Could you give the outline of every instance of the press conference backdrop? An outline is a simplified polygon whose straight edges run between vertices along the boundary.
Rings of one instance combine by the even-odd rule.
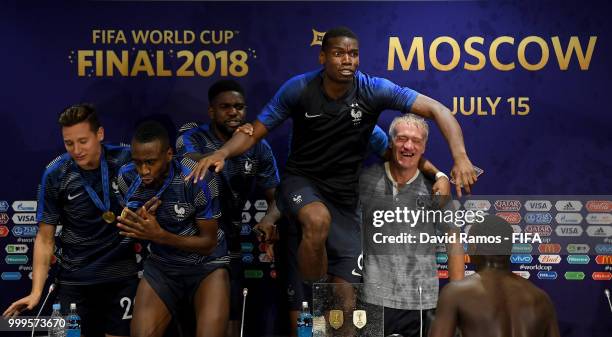
[[[319,68],[318,57],[322,33],[333,26],[348,25],[360,38],[360,70],[408,86],[449,106],[462,127],[469,156],[474,163],[485,170],[474,192],[483,195],[612,195],[612,154],[609,84],[612,73],[610,6],[607,2],[515,2],[499,4],[488,2],[321,2],[317,3],[265,2],[223,3],[103,2],[41,4],[23,1],[0,4],[0,30],[3,43],[0,140],[2,146],[0,172],[1,308],[29,292],[33,244],[36,189],[45,165],[63,150],[57,115],[65,106],[79,102],[95,103],[106,130],[107,142],[129,141],[135,123],[147,117],[159,118],[176,128],[188,121],[207,121],[207,88],[219,78],[236,78],[246,89],[249,121],[254,118],[283,82],[297,74]],[[556,305],[562,336],[610,336],[612,318],[602,291],[611,287],[609,245],[600,246],[599,263],[594,255],[578,270],[584,274],[565,276],[566,260],[551,268],[559,268],[558,277],[531,271],[530,280],[547,291]],[[264,301],[246,322],[249,335],[281,334],[285,329],[271,318],[284,316],[284,289],[276,293],[268,290],[283,286],[284,271],[260,256],[263,249],[244,227],[243,261],[254,293],[262,299],[272,295],[273,301]],[[453,164],[448,147],[438,129],[433,126],[425,155],[447,173]],[[268,136],[282,171],[286,156],[290,123],[286,123]],[[252,225],[266,206],[255,196],[243,213],[243,223]],[[384,112],[379,123],[386,129],[396,112]],[[609,242],[609,226],[605,226],[603,243]],[[445,258],[439,258],[443,279]],[[514,262],[536,263],[523,258]]]

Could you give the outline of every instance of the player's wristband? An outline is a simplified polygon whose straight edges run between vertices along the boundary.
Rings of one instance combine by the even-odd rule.
[[[447,179],[448,181],[449,179],[449,178],[446,174],[441,171],[440,171],[436,173],[435,178],[436,181],[441,178],[443,177]]]

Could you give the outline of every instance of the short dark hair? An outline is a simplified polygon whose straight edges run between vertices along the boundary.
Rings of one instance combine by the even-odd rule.
[[[473,224],[469,231],[469,237],[489,237],[498,236],[501,238],[501,242],[497,243],[476,243],[474,246],[476,251],[471,251],[469,255],[489,255],[506,256],[511,254],[512,246],[512,241],[503,238],[512,238],[513,228],[502,218],[495,215],[486,215],[483,222],[479,223],[477,222]]]
[[[161,144],[163,149],[166,150],[169,146],[169,136],[166,128],[160,123],[156,121],[152,120],[148,120],[141,123],[137,126],[136,130],[132,139],[133,142],[142,143],[147,143],[159,140]]]
[[[330,39],[338,37],[346,37],[354,39],[358,41],[359,41],[358,37],[357,36],[353,31],[348,28],[343,26],[338,26],[340,27],[335,27],[327,31],[324,36],[322,42],[321,49],[325,51],[328,46],[329,42]]]
[[[86,103],[80,103],[82,104],[73,105],[66,108],[61,112],[58,119],[58,123],[63,127],[67,127],[72,126],[85,121],[89,123],[90,127],[93,132],[97,132],[101,125],[98,118],[96,111],[93,105]]]
[[[233,80],[219,80],[210,87],[208,91],[208,96],[209,104],[212,104],[213,100],[220,94],[224,92],[230,91],[234,91],[240,93],[244,97],[245,95],[243,87],[237,82]]]

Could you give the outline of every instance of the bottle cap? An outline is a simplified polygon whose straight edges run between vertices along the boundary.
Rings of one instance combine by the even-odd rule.
[[[72,310],[76,310],[76,303],[71,303],[70,306],[71,311]]]
[[[61,308],[61,307],[60,303],[55,303],[54,305],[53,303],[52,309],[55,310],[60,310]]]

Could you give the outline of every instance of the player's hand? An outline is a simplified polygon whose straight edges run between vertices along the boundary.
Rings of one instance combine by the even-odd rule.
[[[14,302],[4,311],[3,316],[5,318],[15,317],[25,310],[31,310],[35,308],[38,304],[40,300],[40,295],[31,294],[23,298]]]
[[[161,204],[161,200],[159,200],[159,198],[154,196],[146,202],[143,206],[138,209],[136,213],[143,218],[145,218],[147,214],[150,215],[155,216],[157,210]],[[146,209],[146,213],[144,212]]]
[[[443,176],[436,180],[432,188],[432,194],[435,195],[450,196],[451,194],[451,185],[449,179]]]
[[[254,226],[254,228],[259,230],[259,231],[263,232],[263,235],[258,236],[258,241],[266,243],[266,255],[272,260],[274,260],[274,243],[279,240],[279,236],[277,227],[274,223],[263,221]]]
[[[214,152],[210,155],[200,159],[194,170],[185,178],[185,182],[191,180],[192,178],[194,183],[203,180],[204,177],[209,169],[209,168],[214,167],[217,173],[221,171],[224,166],[224,162],[227,156],[218,150]]]
[[[476,183],[477,179],[476,172],[474,169],[472,164],[467,156],[464,157],[455,161],[453,167],[451,171],[451,175],[455,181],[457,197],[461,197],[462,195],[461,189],[463,188],[468,195],[471,194],[473,185]]]
[[[119,234],[132,238],[151,241],[155,241],[163,235],[164,231],[158,223],[154,214],[152,214],[143,206],[136,213],[128,209],[124,209],[124,215],[117,217],[117,226],[120,230]],[[152,207],[153,213],[161,205],[161,201],[158,200]]]
[[[254,128],[252,124],[250,123],[245,123],[237,128],[234,132],[234,134],[241,132],[250,136],[254,135],[253,134]]]

